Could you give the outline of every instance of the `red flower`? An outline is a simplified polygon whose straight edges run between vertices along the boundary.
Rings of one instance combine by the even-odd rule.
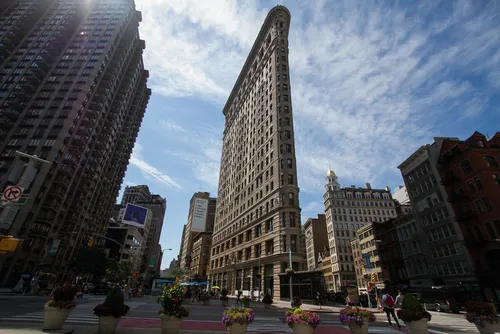
[[[173,298],[173,302],[176,303],[180,300],[177,298]]]

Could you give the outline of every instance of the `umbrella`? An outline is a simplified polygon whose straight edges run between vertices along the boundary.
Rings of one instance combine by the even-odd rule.
[[[216,286],[212,286],[212,289],[220,289],[220,287]]]
[[[208,282],[197,282],[197,284],[202,285],[207,285],[210,283]]]
[[[181,286],[187,286],[191,285],[191,283],[180,283]]]

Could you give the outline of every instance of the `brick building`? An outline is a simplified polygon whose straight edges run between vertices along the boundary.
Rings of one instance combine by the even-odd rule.
[[[457,139],[444,139],[439,155],[438,168],[456,219],[465,238],[465,244],[473,260],[480,285],[487,290],[496,288],[500,293],[500,282],[499,278],[500,272],[500,132],[496,134],[488,140],[483,134],[476,132],[463,142]]]

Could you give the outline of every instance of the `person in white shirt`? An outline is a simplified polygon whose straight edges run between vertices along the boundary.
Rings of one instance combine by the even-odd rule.
[[[389,294],[384,292],[384,293],[381,300],[381,306],[382,306],[385,313],[386,313],[390,328],[392,325],[390,316],[391,314],[393,318],[398,326],[398,328],[402,328],[401,327],[396,316],[394,311],[394,307],[395,303],[393,298]]]
[[[395,307],[400,308],[402,308],[403,298],[404,300],[404,295],[402,291],[399,291],[398,296],[396,298],[395,303]]]

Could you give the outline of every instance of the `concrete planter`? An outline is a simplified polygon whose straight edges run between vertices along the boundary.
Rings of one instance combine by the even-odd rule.
[[[112,316],[100,316],[99,318],[98,333],[101,334],[114,334],[116,331],[117,326],[120,319],[116,317]]]
[[[366,319],[363,324],[363,326],[360,326],[356,324],[352,323],[348,325],[351,333],[354,334],[368,334],[368,322]]]
[[[307,324],[301,323],[294,323],[292,328],[294,334],[312,334],[313,332],[313,327]]]
[[[62,309],[55,307],[44,307],[44,330],[54,330],[61,329],[68,316],[72,309]]]
[[[500,323],[493,323],[495,324],[489,323],[485,323],[485,325],[484,327],[476,326],[479,332],[483,334],[493,334],[500,333]]]
[[[227,327],[229,333],[232,334],[246,334],[247,332],[247,330],[248,324],[244,324],[244,325],[236,323]]]
[[[182,323],[182,318],[173,317],[162,314],[160,315],[161,321],[161,333],[164,334],[178,334],[180,330]]]
[[[422,318],[422,319],[415,321],[413,321],[406,323],[408,330],[408,334],[428,334],[428,319],[426,318]]]

